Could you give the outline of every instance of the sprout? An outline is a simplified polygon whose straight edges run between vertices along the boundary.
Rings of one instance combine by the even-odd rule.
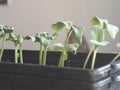
[[[57,38],[58,34],[56,33],[52,34],[54,35],[49,35],[48,33],[44,32],[40,33],[38,33],[34,36],[26,36],[25,39],[30,40],[28,39],[32,39],[33,42],[38,42],[40,44],[39,55],[39,64],[42,65],[46,65],[47,49],[49,44],[52,40],[53,40]],[[44,51],[45,52],[42,51],[43,49]]]
[[[57,44],[52,47],[51,46],[51,50],[55,50],[53,51],[60,49],[62,51],[58,65],[60,67],[64,67],[64,63],[67,59],[68,56],[67,51],[72,51],[75,55],[76,53],[76,51],[79,46],[79,43],[80,45],[82,41],[83,31],[84,30],[83,26],[78,27],[74,25],[73,24],[71,21],[65,21],[67,22],[61,21],[63,22],[58,22],[52,25],[51,27],[55,32],[59,32],[59,31],[64,29],[64,27],[67,32],[67,36],[65,40],[64,45],[60,44]],[[75,35],[75,39],[76,43],[70,44],[68,44],[69,39],[72,33],[76,34]]]
[[[10,37],[6,40],[14,42],[15,48],[15,63],[18,63],[18,58],[20,58],[20,63],[23,64],[23,60],[22,49],[22,44],[24,39],[20,34],[16,35],[17,34],[10,33],[9,36]],[[20,51],[20,53],[18,53],[18,52],[18,47]]]
[[[2,43],[0,51],[0,62],[1,60],[3,55],[5,43],[7,35],[8,34],[12,33],[14,31],[14,27],[12,26],[4,25],[0,25],[0,39],[2,39]]]
[[[90,40],[92,44],[93,44],[91,49],[89,53],[88,52],[88,56],[87,56],[84,64],[83,67],[85,69],[89,59],[93,51],[93,57],[91,67],[92,71],[94,69],[96,56],[98,50],[100,46],[104,46],[108,44],[110,42],[106,41],[105,40],[105,32],[106,30],[110,38],[115,39],[115,37],[118,31],[118,28],[115,26],[108,23],[108,20],[104,20],[99,18],[100,17],[93,17],[92,21],[91,21],[93,25],[92,30],[91,28],[91,33],[92,39]]]

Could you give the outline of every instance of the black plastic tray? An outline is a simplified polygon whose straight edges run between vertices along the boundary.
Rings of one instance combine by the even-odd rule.
[[[98,58],[97,62],[96,63],[96,68],[95,70],[87,69],[83,69],[81,68],[83,64],[85,58],[87,54],[85,53],[79,53],[75,56],[70,53],[69,54],[69,58],[67,62],[65,64],[67,65],[63,68],[59,68],[56,66],[58,63],[59,58],[60,56],[60,52],[48,52],[47,59],[47,66],[41,66],[35,63],[38,63],[38,56],[39,52],[37,51],[28,51],[26,50],[23,52],[24,56],[24,60],[25,64],[24,65],[11,63],[0,63],[0,71],[3,72],[20,73],[38,74],[40,76],[45,76],[50,77],[61,78],[74,79],[84,81],[90,81],[90,82],[94,81],[98,81],[107,77],[109,77],[110,71],[111,71],[111,67],[110,64],[106,63],[102,65],[101,64],[100,62],[102,62],[101,58]],[[3,60],[12,60],[12,62],[14,58],[13,57],[14,54],[13,50],[6,50],[4,54]],[[98,54],[98,56],[103,56],[102,54]]]
[[[106,79],[95,82],[89,83],[91,82],[86,82],[79,80],[66,79],[62,78],[57,78],[51,77],[53,78],[47,77],[42,77],[38,75],[28,75],[22,74],[6,73],[0,73],[0,90],[109,90],[111,85],[111,78],[106,78]]]
[[[85,69],[79,68],[82,67],[84,60],[87,54],[85,53],[79,53],[75,56],[73,56],[70,52],[69,55],[70,56],[68,60],[65,64],[66,66],[63,68],[59,68],[56,66],[58,62],[58,60],[60,56],[60,52],[48,52],[47,62],[47,66],[41,66],[37,64],[38,62],[38,58],[39,52],[37,51],[32,51],[24,50],[23,55],[24,53],[24,60],[25,64],[16,64],[12,63],[14,60],[14,51],[12,50],[6,50],[2,61],[7,61],[5,62],[1,62],[0,65],[0,90],[118,90],[119,90],[117,86],[117,89],[115,89],[116,87],[115,85],[116,81],[119,81],[119,76],[118,74],[114,75],[120,70],[118,70],[115,72],[113,72],[113,69],[109,63],[110,63],[111,58],[112,58],[116,55],[112,54],[98,54],[96,64],[96,68],[95,70]],[[88,65],[87,67],[89,68],[90,66]]]

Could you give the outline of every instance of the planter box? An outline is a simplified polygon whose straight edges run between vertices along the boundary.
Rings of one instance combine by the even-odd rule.
[[[14,51],[12,50],[5,50],[5,51],[2,62],[0,64],[0,90],[119,90],[115,81],[119,80],[119,76],[118,75],[119,69],[113,72],[113,69],[112,69],[110,64],[109,63],[111,59],[112,58],[116,55],[112,54],[98,54],[96,64],[96,68],[95,70],[85,69],[85,70],[81,68],[83,64],[85,58],[87,54],[85,53],[79,53],[75,56],[73,56],[70,52],[69,54],[69,58],[67,62],[65,62],[65,66],[67,67],[61,68],[60,68],[56,66],[58,62],[60,55],[60,53],[58,52],[48,52],[47,59],[47,66],[41,66],[37,64],[38,62],[38,51],[29,51],[25,50],[23,51],[24,59],[24,63],[26,64],[15,64],[11,62],[14,60]],[[116,67],[117,65],[118,64],[113,64],[112,67]],[[88,63],[88,67],[90,67],[89,65]]]

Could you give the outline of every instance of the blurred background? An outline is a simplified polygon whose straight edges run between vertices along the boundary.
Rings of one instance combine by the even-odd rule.
[[[91,48],[90,37],[91,39],[90,32],[91,24],[90,20],[91,20],[93,16],[99,16],[99,17],[104,19],[108,19],[111,24],[118,26],[119,29],[120,27],[120,0],[7,0],[8,2],[8,4],[0,4],[0,24],[6,24],[13,25],[15,28],[15,33],[19,33],[24,35],[35,35],[36,33],[45,31],[51,33],[52,33],[50,26],[58,21],[69,20],[75,22],[73,23],[79,26],[80,25],[84,25],[85,27],[84,37],[85,41],[83,45],[83,47],[87,49],[87,50]],[[116,43],[119,42],[120,42],[120,31],[115,40],[110,40],[109,36],[105,39],[112,43],[104,47],[100,47],[99,53],[100,52],[112,53],[120,52],[120,49],[116,48]],[[39,49],[39,45],[37,44],[32,43],[32,41],[24,41],[24,49],[37,50]],[[58,39],[51,43],[51,45],[57,42],[59,42],[63,43],[65,38],[66,34],[63,30],[60,34]],[[13,43],[7,42],[5,46],[5,48],[14,48],[14,47]]]

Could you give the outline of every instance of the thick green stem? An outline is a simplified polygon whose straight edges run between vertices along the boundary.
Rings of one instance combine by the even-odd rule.
[[[89,60],[90,57],[95,47],[95,45],[93,45],[92,48],[88,54],[85,60],[83,67],[85,69]]]
[[[60,57],[60,59],[58,65],[58,67],[64,67],[64,52],[63,54],[64,50],[63,49]]]
[[[98,47],[94,50],[93,57],[91,66],[91,70],[94,70],[95,62],[98,49]]]
[[[15,63],[18,63],[18,44],[15,44]]]
[[[6,37],[6,33],[4,33],[2,42],[2,46],[0,52],[0,62],[2,60],[3,52],[4,52],[4,48]]]
[[[39,65],[42,65],[42,54],[43,50],[42,52],[43,45],[40,45],[40,49],[39,52],[40,50],[39,55]]]
[[[22,48],[22,44],[20,44],[20,63],[23,64],[23,57]]]
[[[65,59],[66,56],[65,56],[64,52],[67,52],[66,47],[69,41],[69,38],[72,32],[72,31],[68,32],[67,31],[67,36],[65,42],[64,43],[64,47],[62,51],[58,65],[58,67],[64,67],[64,63]]]
[[[43,58],[43,64],[41,65],[46,65],[46,61],[47,51],[47,47],[44,47],[44,51]]]
[[[112,59],[111,63],[115,62],[120,56],[120,53],[119,53]]]

